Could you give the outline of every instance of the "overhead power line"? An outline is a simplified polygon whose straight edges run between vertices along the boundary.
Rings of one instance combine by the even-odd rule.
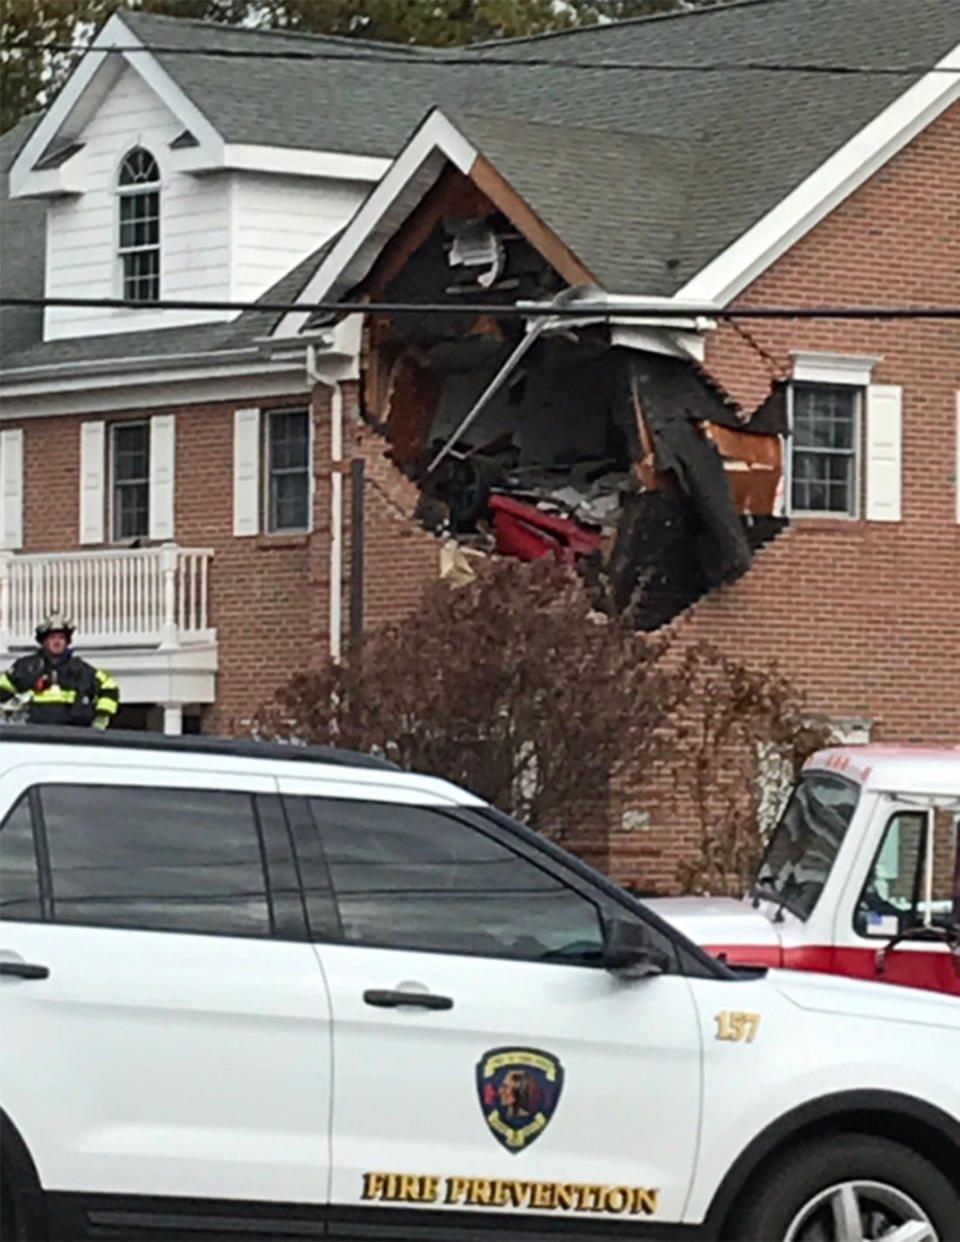
[[[103,309],[126,309],[142,312],[162,310],[254,312],[270,314],[349,314],[354,313],[396,315],[491,315],[497,317],[539,317],[573,319],[609,319],[636,317],[682,320],[701,318],[738,320],[749,319],[837,319],[886,321],[897,320],[960,320],[960,306],[870,306],[856,305],[737,307],[718,308],[708,305],[669,305],[641,302],[552,305],[548,303],[435,303],[336,301],[307,302],[262,301],[252,302],[167,299],[150,303],[142,303],[113,298],[51,297],[22,297],[1,295],[0,307],[53,307]]]
[[[2,52],[31,51],[72,53],[78,57],[90,52],[212,57],[222,59],[297,61],[339,61],[413,65],[483,68],[522,67],[679,73],[784,73],[835,76],[914,76],[931,72],[960,76],[960,69],[913,63],[874,65],[838,63],[796,63],[753,61],[669,62],[640,60],[576,59],[535,56],[486,56],[481,54],[445,53],[440,50],[413,48],[397,45],[397,50],[299,49],[266,50],[262,49],[181,47],[166,45],[87,45],[79,47],[68,43],[16,42],[0,44]]]

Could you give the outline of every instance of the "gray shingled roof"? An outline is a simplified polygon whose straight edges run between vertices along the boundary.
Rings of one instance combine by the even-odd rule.
[[[521,67],[500,63],[507,56],[563,61],[641,60],[661,63],[748,62],[932,65],[960,40],[960,0],[743,0],[723,7],[471,48],[452,57],[366,43],[251,31],[125,10],[123,17],[145,44],[170,48],[364,52],[381,60],[273,60],[159,53],[161,63],[228,141],[394,156],[432,105],[460,119],[471,138],[611,291],[669,295],[729,245],[914,81],[918,74],[831,76],[728,70],[715,74],[542,65]],[[99,357],[107,339],[132,354],[151,332],[77,343]],[[186,331],[194,348],[232,324],[167,330],[163,339]]]
[[[267,336],[280,317],[278,312],[249,308],[230,322],[212,323],[45,341],[40,340],[39,324],[30,341],[8,350],[4,341],[2,367],[9,372],[59,363],[82,362],[99,362],[130,357],[145,358],[172,358],[180,354],[219,353],[252,347],[257,339]],[[295,301],[338,237],[337,233],[267,290],[258,301],[265,303],[281,303]]]
[[[38,114],[24,119],[0,138],[0,281],[5,292],[22,297],[42,297],[44,292],[45,221],[43,204],[31,199],[9,200],[8,195],[8,175],[10,166],[40,119]],[[36,308],[2,307],[0,311],[0,357],[13,356],[40,338],[42,331],[42,309]]]
[[[526,122],[502,117],[463,116],[452,118],[466,137],[480,149],[517,191],[536,208],[538,214],[588,266],[600,285],[611,290],[641,290],[655,295],[666,291],[671,279],[662,257],[676,252],[686,217],[686,199],[695,174],[700,146],[699,142],[651,135]],[[624,244],[628,238],[641,234],[647,242],[643,247]]]
[[[505,56],[595,62],[614,59],[683,64],[765,62],[796,64],[931,65],[960,41],[960,0],[748,0],[716,8],[475,47],[446,65],[447,55],[434,53],[426,64],[399,61],[252,61],[199,56],[161,58],[169,72],[231,141],[265,142],[380,155],[394,155],[429,107],[580,130],[612,131],[610,175],[587,187],[597,211],[615,214],[629,230],[593,230],[596,250],[580,256],[592,269],[623,272],[613,287],[624,292],[627,271],[658,269],[650,292],[672,292],[743,232],[914,81],[917,74],[833,77],[731,70],[713,74],[498,64]],[[635,223],[616,195],[635,188],[639,169],[622,177],[613,152],[629,134],[687,144],[686,222],[665,252],[663,226],[649,223],[649,209],[661,196],[658,189],[647,190]],[[145,43],[193,46],[342,51],[344,42],[232,31],[213,25],[132,12],[126,16]],[[538,157],[548,200],[552,174]],[[641,252],[640,257],[623,262],[624,242]],[[699,144],[703,157],[695,168],[687,156]],[[534,208],[540,186],[525,180]],[[382,52],[357,41],[346,50]],[[571,202],[574,228],[583,203]],[[563,215],[555,217],[558,231],[566,233]]]

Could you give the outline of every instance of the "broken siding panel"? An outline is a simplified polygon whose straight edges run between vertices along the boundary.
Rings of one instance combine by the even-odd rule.
[[[866,518],[872,521],[901,521],[902,389],[896,385],[871,385],[867,387],[865,440]]]

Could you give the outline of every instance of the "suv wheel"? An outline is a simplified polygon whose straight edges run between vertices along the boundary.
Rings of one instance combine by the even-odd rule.
[[[757,1183],[743,1209],[734,1235],[745,1242],[836,1242],[949,1242],[960,1237],[960,1193],[936,1167],[905,1145],[866,1135],[849,1135],[805,1144],[792,1149],[758,1172]]]

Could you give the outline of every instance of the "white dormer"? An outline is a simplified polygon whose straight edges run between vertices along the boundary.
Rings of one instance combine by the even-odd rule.
[[[237,312],[149,309],[158,300],[250,301],[262,295],[274,282],[321,245],[346,222],[388,164],[388,160],[309,150],[228,144],[149,52],[109,51],[110,47],[135,48],[139,41],[117,15],[107,23],[21,151],[10,172],[10,196],[43,198],[47,203],[46,290],[47,297],[122,298],[139,302],[144,309],[51,307],[45,311],[44,340],[230,320]]]

